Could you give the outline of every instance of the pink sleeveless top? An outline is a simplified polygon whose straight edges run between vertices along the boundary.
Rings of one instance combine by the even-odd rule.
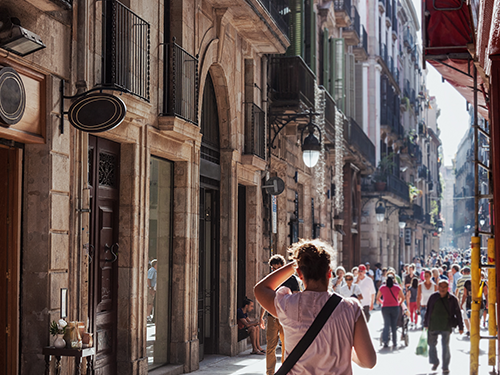
[[[313,342],[289,373],[290,375],[317,374],[352,375],[351,356],[353,343],[355,323],[360,316],[362,308],[357,298],[344,298],[339,304]],[[280,323],[284,329],[285,339],[285,358],[288,356],[303,336],[331,295],[329,292],[318,292],[308,291],[292,294],[289,288],[282,287],[276,292],[275,305]]]

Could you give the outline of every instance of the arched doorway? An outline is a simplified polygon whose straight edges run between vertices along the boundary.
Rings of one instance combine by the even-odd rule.
[[[199,242],[199,264],[198,315],[198,331],[200,362],[206,353],[217,353],[219,313],[218,309],[219,291],[219,265],[220,201],[219,197],[220,179],[221,172],[220,163],[219,122],[218,110],[214,86],[211,76],[208,73],[204,89],[201,116],[201,131],[203,135],[201,147],[200,170],[200,219]]]

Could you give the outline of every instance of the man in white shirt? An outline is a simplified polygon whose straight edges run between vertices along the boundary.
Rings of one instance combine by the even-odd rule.
[[[365,265],[360,265],[357,279],[356,283],[359,287],[361,291],[363,297],[360,301],[363,307],[363,311],[367,322],[369,322],[370,316],[370,311],[373,310],[374,303],[375,297],[375,289],[374,284],[372,279],[366,276],[366,272],[367,270]]]

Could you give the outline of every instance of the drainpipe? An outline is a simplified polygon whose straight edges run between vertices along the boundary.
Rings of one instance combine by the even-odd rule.
[[[77,304],[76,308],[77,314],[77,319],[81,322],[83,310],[82,306],[86,306],[86,302],[81,300],[81,294],[82,276],[83,272],[88,273],[86,267],[82,269],[84,258],[81,251],[86,243],[90,252],[90,246],[88,246],[89,230],[88,224],[89,220],[88,206],[89,208],[87,177],[88,137],[87,133],[78,130],[75,135],[75,142],[80,151],[77,157],[80,163],[80,169],[75,181],[77,188],[77,199],[76,203],[77,211],[75,216],[77,221],[76,258],[76,297]],[[88,5],[86,0],[77,0],[76,5],[76,43],[73,48],[76,48],[76,82],[75,84],[78,94],[87,91],[87,55],[88,51],[87,26],[86,22],[88,17],[87,12]]]

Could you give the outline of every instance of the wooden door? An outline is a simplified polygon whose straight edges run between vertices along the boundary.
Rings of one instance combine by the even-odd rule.
[[[0,189],[0,326],[3,332],[0,342],[0,373],[8,375],[18,374],[18,346],[19,274],[20,220],[21,184],[20,180],[21,168],[22,150],[9,147],[4,147],[0,145]]]
[[[90,270],[89,305],[90,326],[93,330],[96,349],[96,354],[94,367],[96,375],[103,375],[116,374],[117,332],[117,278],[119,249],[118,238],[119,178],[120,144],[93,136],[89,136],[89,178],[91,202],[90,241],[93,254]]]

